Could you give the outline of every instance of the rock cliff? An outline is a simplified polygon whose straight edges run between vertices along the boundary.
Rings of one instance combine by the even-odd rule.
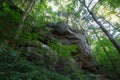
[[[55,25],[56,24],[49,25],[48,24],[47,29],[50,29],[50,32],[44,36],[47,38],[52,39],[58,39],[62,44],[69,45],[73,44],[77,46],[77,50],[76,52],[72,52],[71,54],[74,58],[75,62],[75,65],[80,68],[88,71],[92,71],[91,72],[96,70],[95,68],[93,59],[90,51],[90,47],[87,41],[86,36],[84,32],[77,29],[71,26],[70,26],[64,22],[61,22],[59,23]]]

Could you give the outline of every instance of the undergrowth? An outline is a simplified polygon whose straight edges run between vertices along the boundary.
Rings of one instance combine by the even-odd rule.
[[[89,76],[89,74],[85,73],[86,72],[76,70],[72,73],[67,75],[63,75],[58,73],[55,71],[54,71],[47,69],[43,66],[39,66],[35,64],[35,63],[28,60],[27,59],[25,56],[20,57],[16,62],[15,64],[14,61],[14,60],[16,56],[18,53],[18,51],[16,51],[13,49],[4,45],[1,45],[0,48],[0,80],[95,80],[94,77]]]

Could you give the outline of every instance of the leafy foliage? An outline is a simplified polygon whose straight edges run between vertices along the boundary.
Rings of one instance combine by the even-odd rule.
[[[21,14],[18,12],[17,12],[9,7],[9,5],[3,2],[2,3],[1,1],[0,6],[2,9],[0,9],[0,32],[1,40],[3,40],[7,39],[12,38],[15,33],[17,27],[15,26],[19,23],[21,23]]]
[[[58,73],[54,71],[52,71],[40,66],[38,66],[33,62],[28,61],[24,55],[24,57],[20,57],[18,61],[15,63],[13,63],[13,61],[16,56],[16,54],[17,54],[19,53],[14,50],[4,45],[0,45],[0,79],[3,80],[24,80],[22,79],[27,80],[80,80],[78,79],[82,80],[93,80],[93,77],[87,75],[83,72],[82,71],[80,72],[75,73],[77,72],[75,72],[72,74],[68,76],[65,76]],[[77,77],[78,77],[80,78],[77,79]]]
[[[49,44],[52,49],[56,51],[57,51],[59,57],[60,56],[68,58],[72,58],[71,53],[71,52],[75,52],[76,51],[76,47],[78,46],[74,45],[64,45],[58,42],[57,42],[53,41],[55,42],[50,42]]]
[[[111,7],[116,8],[116,7],[120,7],[119,5],[120,1],[118,0],[114,0],[114,2],[113,4],[113,0],[106,0],[108,1],[104,0],[100,0],[101,3],[108,3]]]
[[[2,2],[0,7],[2,7],[2,9],[0,11],[0,18],[3,20],[7,20],[11,22],[17,23],[21,21],[21,17],[19,16],[21,16],[19,12],[15,12],[17,11],[11,9],[8,4],[7,4],[3,2],[3,4]]]

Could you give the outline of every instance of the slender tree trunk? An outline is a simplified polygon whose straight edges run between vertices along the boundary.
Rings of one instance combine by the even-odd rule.
[[[111,27],[113,27],[113,29],[114,29],[119,32],[120,32],[119,28],[118,30],[115,26],[113,26],[114,25],[110,23],[110,22],[103,18],[104,21],[108,23]]]
[[[18,29],[18,33],[20,33],[22,32],[23,24],[26,18],[28,14],[32,8],[35,2],[35,0],[30,0],[30,1],[24,13],[23,12],[22,21],[23,23],[19,24]],[[15,59],[14,62],[16,62],[20,56],[21,54],[20,52]],[[16,40],[19,36],[19,34],[17,34],[15,37]]]
[[[89,8],[91,4],[92,4],[93,0],[91,0],[88,6]]]
[[[114,70],[116,75],[118,78],[119,79],[120,79],[119,72],[118,72],[116,67],[114,63],[111,59],[109,54],[103,44],[102,44],[100,39],[99,36],[98,36],[96,31],[94,30],[96,29],[93,30],[100,44],[106,55],[112,66]]]
[[[19,36],[19,33],[23,32],[22,31],[23,25],[27,16],[31,10],[35,2],[35,0],[30,0],[30,1],[26,9],[23,14],[22,19],[22,24],[21,22],[18,26],[18,33],[15,37],[16,40]]]
[[[95,22],[99,25],[102,30],[106,35],[113,44],[120,54],[120,45],[113,37],[104,27],[96,18],[94,14],[90,12],[90,13],[92,16]]]
[[[23,14],[22,18],[22,22],[24,23],[25,20],[28,14],[31,10],[35,2],[35,0],[30,0],[30,2],[27,7]],[[19,26],[20,32],[22,31],[23,23],[22,25],[21,23]]]
[[[96,23],[100,26],[101,30],[105,33],[108,38],[113,44],[115,48],[116,48],[119,53],[120,53],[120,45],[113,37],[105,28],[101,23],[102,22],[99,22],[93,12],[89,10],[90,9],[86,6],[85,2],[83,2],[80,0],[78,0],[82,3],[83,3],[84,6],[92,17]]]

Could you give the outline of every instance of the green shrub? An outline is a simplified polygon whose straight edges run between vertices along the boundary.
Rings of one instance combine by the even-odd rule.
[[[42,67],[36,65],[32,62],[28,61],[25,57],[20,57],[14,65],[13,62],[13,61],[16,56],[10,55],[14,53],[13,52],[13,51],[9,49],[8,51],[7,48],[0,47],[0,80],[69,80],[71,79],[63,75],[61,75],[57,73],[46,69]],[[15,51],[14,52],[15,53],[17,54]]]
[[[70,75],[71,79],[74,80],[96,80],[96,78],[92,76],[89,76],[91,75],[86,72],[79,70],[77,71],[76,71]]]
[[[16,51],[13,49],[4,45],[0,45],[0,80],[95,80],[95,78],[90,76],[87,72],[86,74],[85,72],[78,69],[74,68],[73,72],[70,72],[72,73],[66,75],[60,74],[54,71],[46,69],[44,66],[36,65],[36,63],[34,62],[32,62],[28,60],[27,59],[25,56],[25,55],[18,58],[19,59],[15,62],[17,63],[14,63],[14,59],[15,59],[18,53],[18,51]],[[75,67],[74,64],[73,66]]]

